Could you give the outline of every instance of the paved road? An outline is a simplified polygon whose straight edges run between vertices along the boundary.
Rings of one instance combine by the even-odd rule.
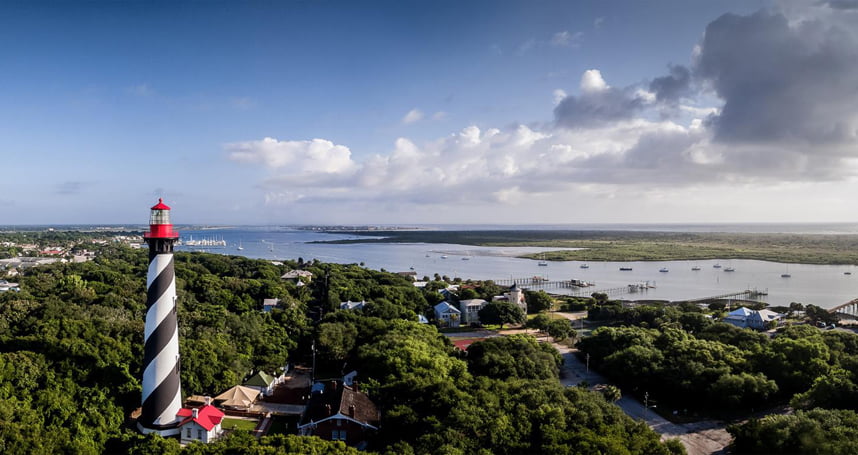
[[[732,439],[725,429],[725,423],[714,421],[705,421],[687,424],[673,424],[650,410],[648,412],[642,403],[628,396],[623,396],[616,404],[629,416],[638,420],[645,420],[652,429],[662,435],[662,439],[673,438],[679,438],[686,448],[689,455],[705,455],[725,453],[725,449]],[[588,371],[585,364],[581,362],[575,354],[576,350],[557,344],[553,344],[561,353],[564,359],[562,384],[566,386],[574,386],[585,380],[592,387],[598,384],[610,384],[605,378],[592,370]]]

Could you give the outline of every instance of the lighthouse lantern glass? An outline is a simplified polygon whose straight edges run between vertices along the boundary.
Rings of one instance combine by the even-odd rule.
[[[150,219],[150,225],[167,225],[171,224],[170,219],[169,210],[151,210]]]

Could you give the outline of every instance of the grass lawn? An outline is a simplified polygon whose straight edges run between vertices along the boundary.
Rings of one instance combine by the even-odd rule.
[[[231,429],[249,431],[253,431],[256,427],[259,421],[253,420],[248,420],[225,417],[222,422],[221,427],[226,430]]]

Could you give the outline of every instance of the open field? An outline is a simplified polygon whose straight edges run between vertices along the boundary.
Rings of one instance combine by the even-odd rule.
[[[616,261],[646,261],[728,259],[752,259],[788,263],[819,264],[858,264],[858,235],[789,234],[757,233],[689,233],[667,232],[615,231],[513,230],[498,231],[412,231],[354,232],[354,234],[378,238],[337,241],[332,243],[445,243],[482,246],[522,246],[556,248],[584,248],[580,250],[558,250],[544,253],[545,260]],[[522,257],[542,258],[544,254],[530,254]]]

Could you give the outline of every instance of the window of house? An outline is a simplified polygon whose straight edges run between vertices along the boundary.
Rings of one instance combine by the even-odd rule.
[[[202,440],[204,439],[203,433],[204,434],[202,429],[198,429],[198,435],[197,439]]]
[[[186,429],[186,438],[190,439],[192,436],[192,430],[190,427]]]
[[[340,426],[342,426],[342,420],[340,419],[336,419],[337,424],[338,428]]]

